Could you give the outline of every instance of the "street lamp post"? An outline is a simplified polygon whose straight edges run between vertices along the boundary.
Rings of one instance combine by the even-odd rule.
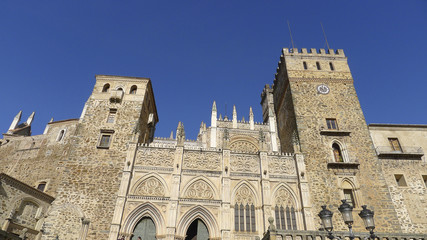
[[[349,204],[347,203],[345,199],[340,201],[342,201],[342,203],[338,209],[341,213],[345,224],[348,226],[350,234],[349,239],[352,240],[354,239],[354,234],[352,230],[353,220],[353,214],[352,216],[353,207]]]
[[[370,237],[371,239],[375,239],[376,237],[373,230],[375,229],[374,218],[374,211],[369,210],[366,205],[364,205],[362,206],[363,210],[359,213],[359,216],[363,219],[365,226],[365,227],[370,233]]]
[[[353,223],[354,223],[352,214],[353,208],[351,205],[346,202],[346,200],[341,200],[342,202],[338,209],[342,215],[344,222],[349,228],[349,239],[352,240],[355,238],[352,228]],[[325,205],[323,205],[321,210],[318,215],[321,219],[324,228],[328,233],[327,237],[331,240],[336,239],[342,240],[338,237],[334,237],[332,233],[333,227],[332,219],[333,213],[327,209]],[[366,228],[370,233],[369,239],[375,239],[376,237],[373,231],[375,228],[374,220],[373,215],[374,217],[374,212],[368,209],[366,205],[362,205],[363,210],[358,214],[363,220]]]

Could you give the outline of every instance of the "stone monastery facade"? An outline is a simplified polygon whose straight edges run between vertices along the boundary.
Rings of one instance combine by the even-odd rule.
[[[93,91],[85,105],[80,118],[49,122],[42,135],[31,136],[32,114],[25,123],[20,123],[21,111],[15,118],[0,143],[0,222],[3,232],[24,236],[28,239],[104,239],[115,240],[119,238],[136,240],[139,235],[143,239],[260,239],[268,229],[270,216],[274,219],[275,229],[286,231],[322,231],[321,221],[317,215],[323,204],[335,213],[333,218],[336,230],[347,230],[337,209],[342,198],[354,206],[354,231],[366,232],[362,221],[356,214],[366,205],[375,211],[376,233],[427,233],[427,166],[424,151],[427,147],[427,125],[366,124],[353,83],[353,79],[343,50],[290,49],[284,48],[282,52],[273,84],[264,86],[261,96],[263,123],[255,123],[251,108],[248,121],[238,121],[235,107],[230,118],[218,114],[214,101],[210,126],[202,122],[197,140],[187,140],[183,123],[179,122],[174,138],[154,138],[154,131],[158,118],[154,95],[150,79],[144,78],[97,75]]]

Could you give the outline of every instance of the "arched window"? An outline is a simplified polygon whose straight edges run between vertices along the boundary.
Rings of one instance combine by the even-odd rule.
[[[275,215],[276,227],[277,229],[290,230],[297,230],[296,215],[294,206],[294,202],[289,191],[284,188],[282,188],[276,192],[276,198]]]
[[[108,83],[104,85],[102,91],[103,92],[108,92],[110,88],[110,83],[109,85]]]
[[[133,85],[130,90],[129,94],[136,94],[137,90],[137,86],[135,85]]]
[[[344,161],[341,149],[340,147],[337,143],[333,143],[332,148],[335,162],[344,162]]]
[[[143,217],[138,223],[135,227],[133,233],[131,240],[137,240],[139,236],[140,238],[144,240],[155,240],[156,238],[156,227],[152,219],[148,217]]]
[[[256,232],[255,213],[255,207],[253,202],[254,198],[253,194],[252,194],[250,189],[246,185],[239,188],[236,194],[236,202],[234,206],[235,220],[235,231]]]
[[[117,88],[117,91],[122,91],[123,93],[123,89],[121,88]]]
[[[343,191],[343,199],[347,200],[347,203],[354,207],[356,207],[356,202],[355,193],[352,184],[351,184],[347,181],[343,181],[341,185],[341,187]]]
[[[64,129],[60,131],[58,135],[57,140],[58,142],[62,140],[63,139],[65,134],[65,130]]]

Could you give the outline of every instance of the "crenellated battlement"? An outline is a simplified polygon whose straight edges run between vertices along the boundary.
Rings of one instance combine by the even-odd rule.
[[[292,56],[296,55],[301,56],[322,56],[341,57],[345,57],[345,55],[343,49],[339,49],[335,51],[333,50],[335,49],[330,49],[324,50],[326,49],[320,49],[312,48],[308,50],[305,48],[297,49],[299,48],[283,48],[282,50],[282,54],[281,58],[284,56]]]

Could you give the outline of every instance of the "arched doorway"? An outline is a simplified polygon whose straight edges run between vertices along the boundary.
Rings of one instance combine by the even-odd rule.
[[[209,233],[207,228],[203,221],[199,219],[195,219],[190,225],[186,233],[186,237],[185,240],[208,240],[209,238]]]
[[[155,240],[156,238],[156,228],[154,223],[151,218],[147,217],[143,217],[138,223],[134,229],[132,238],[130,239],[133,240],[138,240],[138,237],[141,237],[142,240]]]

